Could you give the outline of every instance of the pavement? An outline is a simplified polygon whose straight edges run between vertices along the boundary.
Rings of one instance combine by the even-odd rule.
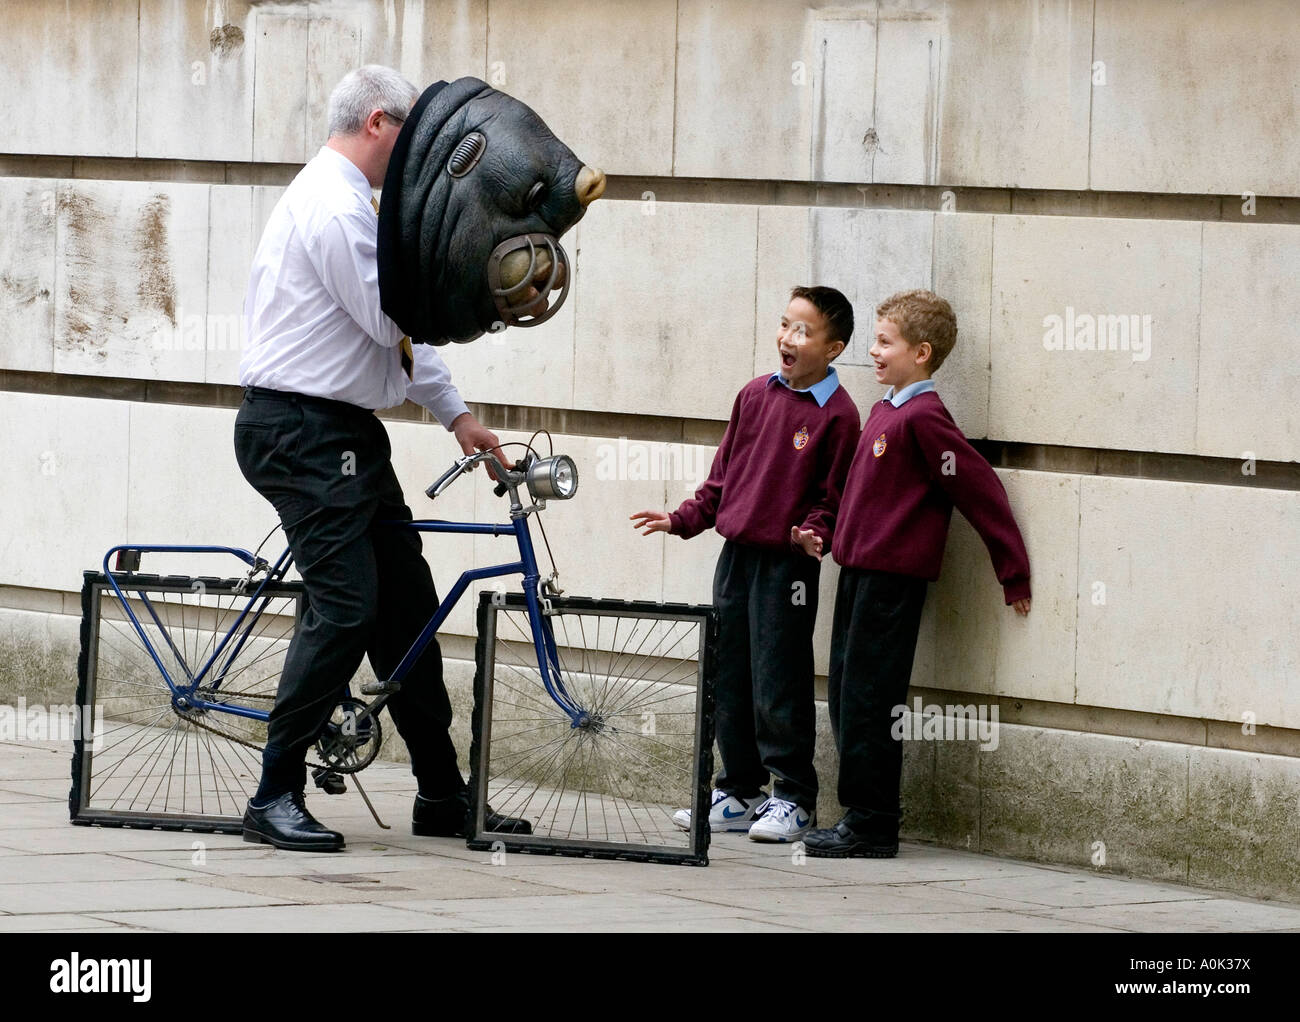
[[[801,858],[790,846],[756,844],[743,835],[714,835],[706,868],[468,850],[461,840],[413,837],[408,826],[413,782],[405,766],[377,762],[362,775],[368,792],[391,831],[380,829],[353,791],[341,796],[309,795],[309,806],[322,821],[346,834],[347,850],[336,854],[293,853],[243,842],[239,836],[74,826],[67,821],[70,750],[61,744],[0,742],[0,932],[139,930],[183,932],[384,931],[570,931],[1181,932],[1300,931],[1300,905],[1252,900],[1203,889],[1007,859],[906,842],[895,860]]]

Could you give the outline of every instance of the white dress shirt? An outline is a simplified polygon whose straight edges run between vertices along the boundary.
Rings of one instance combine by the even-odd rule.
[[[240,364],[240,384],[337,400],[370,409],[395,407],[408,397],[430,410],[445,427],[467,410],[441,357],[431,345],[414,345],[413,379],[408,379],[401,365],[400,344],[403,333],[381,310],[376,252],[378,219],[371,204],[372,190],[363,173],[345,156],[324,146],[301,170],[274,208],[254,256],[246,300],[247,342]]]

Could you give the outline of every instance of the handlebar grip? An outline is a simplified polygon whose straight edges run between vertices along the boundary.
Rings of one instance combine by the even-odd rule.
[[[438,490],[446,481],[459,472],[462,468],[462,464],[457,462],[425,490],[427,498],[434,499]]]

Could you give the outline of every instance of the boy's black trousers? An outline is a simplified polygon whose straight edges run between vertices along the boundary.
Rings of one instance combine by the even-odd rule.
[[[713,598],[720,620],[716,698],[716,735],[723,766],[714,785],[729,794],[750,797],[776,776],[773,796],[794,802],[810,813],[816,808],[818,783],[813,761],[815,733],[813,634],[817,605],[820,562],[798,550],[771,551],[726,540],[715,570]]]
[[[828,681],[828,708],[839,756],[838,801],[847,809],[899,817],[902,743],[893,737],[894,709],[906,702],[920,622],[928,584],[924,579],[877,571],[860,570],[841,567],[835,604]]]
[[[237,416],[234,433],[235,456],[246,479],[277,510],[306,592],[302,617],[289,648],[269,722],[259,801],[305,787],[305,757],[363,658],[367,654],[377,677],[387,679],[437,608],[439,600],[416,532],[384,523],[412,519],[392,467],[390,442],[382,423],[372,412],[340,402],[249,388]],[[410,752],[412,768],[422,794],[438,799],[464,787],[448,729],[453,714],[443,680],[441,650],[435,639],[427,648],[386,705]]]

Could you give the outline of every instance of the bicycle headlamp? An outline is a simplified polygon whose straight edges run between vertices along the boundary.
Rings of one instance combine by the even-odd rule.
[[[575,495],[578,485],[578,473],[576,465],[572,459],[565,455],[558,455],[532,461],[526,471],[526,480],[529,491],[534,499],[569,499]]]

